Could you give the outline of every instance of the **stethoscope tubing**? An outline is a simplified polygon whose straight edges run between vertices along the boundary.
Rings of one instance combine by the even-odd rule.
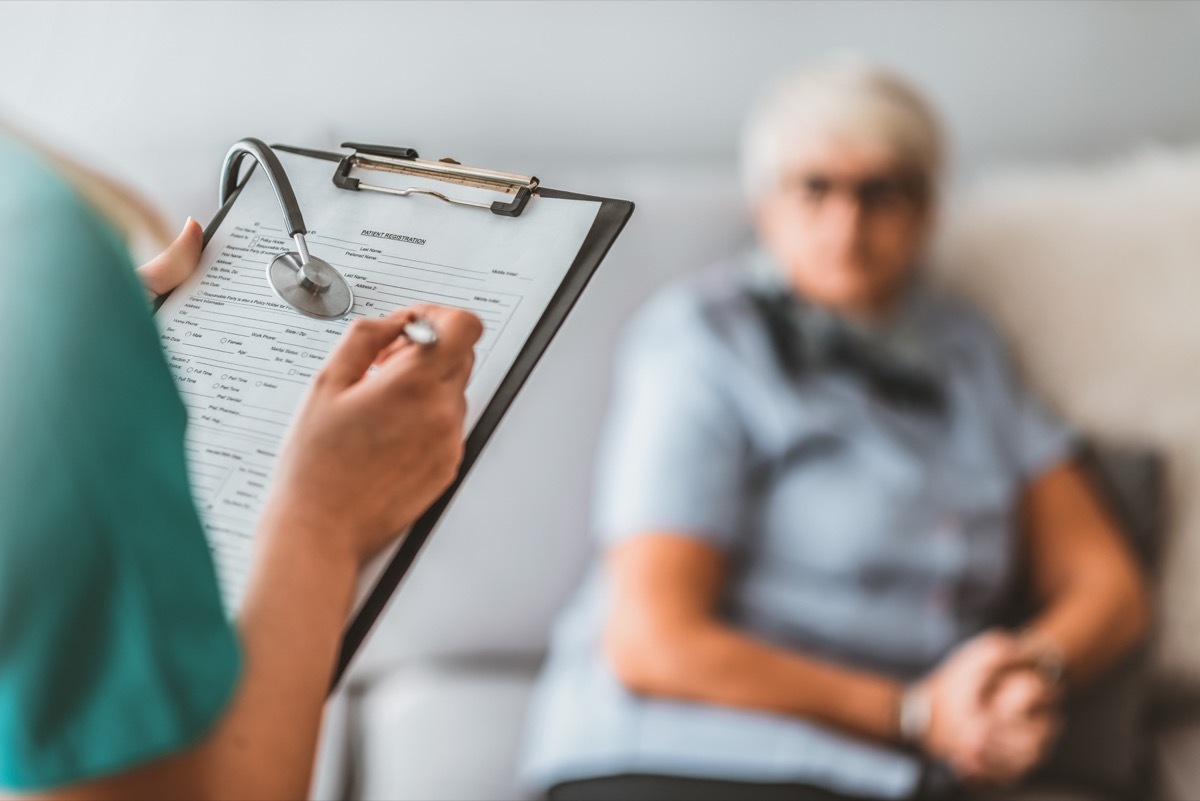
[[[239,187],[241,162],[248,155],[258,163],[273,189],[282,211],[287,232],[296,243],[297,253],[280,253],[267,267],[266,274],[268,283],[279,298],[301,314],[320,319],[336,319],[348,313],[354,304],[353,293],[348,283],[338,270],[323,260],[310,255],[306,240],[307,229],[296,194],[278,157],[267,144],[258,139],[249,137],[238,141],[229,150],[224,161],[219,189],[219,202],[223,208]]]
[[[239,185],[241,161],[248,155],[260,164],[277,197],[283,213],[289,236],[304,235],[307,231],[298,200],[285,171],[277,156],[271,148],[259,139],[248,137],[235,143],[225,157],[219,191],[219,202],[223,207]]]

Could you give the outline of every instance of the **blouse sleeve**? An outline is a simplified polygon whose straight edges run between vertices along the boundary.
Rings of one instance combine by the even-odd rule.
[[[664,293],[640,312],[626,330],[617,356],[613,394],[599,454],[594,524],[602,544],[609,545],[648,531],[665,531],[695,539],[723,551],[730,549],[739,535],[738,527],[743,513],[748,441],[723,382],[697,301],[684,293]]]
[[[240,652],[234,631],[221,605],[214,568],[191,496],[184,455],[185,412],[164,359],[146,300],[119,239],[59,178],[29,154],[0,138],[0,427],[0,789],[33,790],[74,783],[125,770],[185,747],[208,731],[229,701],[239,677]]]
[[[978,343],[978,355],[989,400],[992,404],[997,427],[997,441],[1006,453],[1013,472],[1024,483],[1034,481],[1050,469],[1075,455],[1079,447],[1080,437],[1078,431],[1048,407],[1026,381],[1017,367],[1009,347],[993,324],[974,311],[975,339]]]

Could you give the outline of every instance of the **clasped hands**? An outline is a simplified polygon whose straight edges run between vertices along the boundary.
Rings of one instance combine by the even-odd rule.
[[[927,694],[931,716],[921,744],[925,752],[946,762],[961,780],[968,784],[1005,787],[1016,783],[1046,757],[1059,732],[1061,691],[1039,667],[1037,653],[1028,640],[1000,630],[989,630],[962,644],[937,669],[918,685],[919,691]]]

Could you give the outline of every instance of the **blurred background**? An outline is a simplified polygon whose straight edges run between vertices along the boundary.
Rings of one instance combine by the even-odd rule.
[[[406,142],[427,152],[553,176],[558,162],[599,165],[632,159],[729,167],[740,120],[764,82],[783,71],[840,49],[861,53],[900,70],[928,92],[954,134],[960,177],[997,163],[1101,158],[1147,142],[1191,142],[1200,126],[1200,106],[1190,101],[1200,88],[1200,9],[1185,3],[1007,3],[553,2],[124,3],[5,3],[0,13],[8,35],[0,59],[0,102],[6,115],[125,178],[176,215],[211,213],[215,204],[214,177],[227,145],[241,136],[319,144],[352,136],[364,141]]]
[[[1200,727],[1182,720],[1200,681],[1200,475],[1200,162],[1200,3],[378,2],[10,2],[0,4],[0,118],[136,188],[179,225],[187,214],[205,221],[215,210],[218,173],[227,146],[241,137],[330,149],[347,140],[409,145],[430,157],[537,175],[550,187],[631,199],[639,205],[633,220],[513,408],[361,658],[333,708],[317,795],[330,797],[493,798],[519,796],[512,772],[526,696],[554,614],[577,579],[588,549],[586,522],[593,445],[606,401],[612,343],[623,320],[660,284],[724,256],[747,236],[734,159],[740,123],[757,94],[778,74],[840,50],[857,53],[898,70],[925,91],[944,116],[955,150],[944,230],[933,260],[937,274],[988,309],[1013,338],[1032,381],[1073,421],[1105,441],[1151,449],[1166,461],[1161,592],[1162,622],[1145,680],[1155,688],[1147,713],[1172,708],[1136,734],[1167,796],[1200,796]]]

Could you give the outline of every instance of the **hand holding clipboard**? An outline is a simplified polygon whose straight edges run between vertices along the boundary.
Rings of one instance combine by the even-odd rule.
[[[189,410],[189,448],[198,477],[196,492],[229,607],[236,610],[245,585],[255,524],[284,433],[307,388],[350,320],[386,318],[396,310],[423,303],[465,309],[480,317],[484,326],[467,392],[469,405],[463,463],[449,489],[365,575],[356,611],[346,631],[335,683],[423,545],[510,404],[632,212],[632,203],[548,190],[532,178],[470,168],[451,162],[422,162],[411,150],[360,146],[349,155],[276,147],[305,210],[307,246],[345,275],[354,291],[354,305],[344,319],[329,321],[304,318],[280,301],[265,284],[263,269],[287,243],[270,185],[254,170],[230,195],[206,232],[206,246],[198,272],[164,303],[158,314],[165,347]]]

